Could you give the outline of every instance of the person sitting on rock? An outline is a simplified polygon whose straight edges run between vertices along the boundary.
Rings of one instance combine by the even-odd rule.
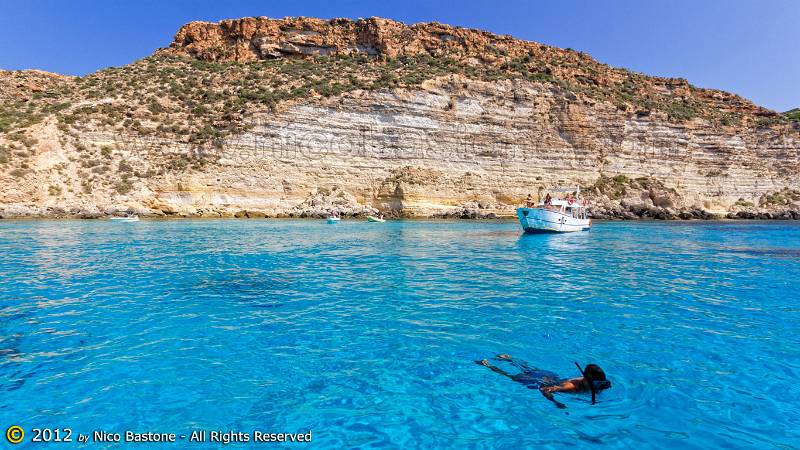
[[[562,379],[555,373],[530,366],[526,361],[517,360],[506,354],[499,354],[493,359],[506,362],[519,369],[520,373],[512,375],[500,368],[492,365],[485,359],[475,362],[478,364],[484,366],[497,373],[523,384],[530,389],[538,389],[544,397],[552,402],[559,408],[567,408],[564,404],[555,399],[553,394],[557,392],[566,393],[592,392],[592,404],[595,404],[596,393],[611,387],[611,382],[607,380],[603,369],[595,364],[590,364],[582,369],[578,366],[581,371],[582,377]]]

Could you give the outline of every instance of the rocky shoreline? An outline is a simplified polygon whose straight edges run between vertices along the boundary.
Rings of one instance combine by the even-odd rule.
[[[656,210],[648,209],[635,212],[631,211],[614,211],[603,214],[596,213],[590,215],[594,218],[600,220],[719,220],[723,219],[742,220],[800,220],[800,210],[791,210],[770,212],[764,211],[746,211],[730,212],[723,215],[714,213],[700,209],[678,211],[659,209]]]
[[[164,213],[163,211],[132,208],[108,208],[104,210],[75,208],[46,207],[42,208],[31,207],[0,210],[0,220],[16,220],[20,219],[45,220],[77,219],[90,220],[100,220],[127,214],[135,214],[142,218],[157,219],[196,219],[200,218],[261,219],[325,219],[333,210],[344,219],[365,219],[370,215],[384,214],[389,219],[423,220],[515,220],[515,210],[496,210],[473,208],[458,209],[453,211],[422,216],[404,214],[400,211],[391,211],[381,212],[374,208],[366,207],[361,210],[307,209],[296,209],[289,211],[276,213],[272,212],[245,210],[201,210],[193,212]],[[673,221],[714,220],[800,220],[800,210],[793,209],[772,211],[744,210],[722,214],[700,209],[685,209],[632,207],[612,209],[594,208],[589,207],[589,216],[595,220],[614,221],[646,221],[650,220]]]

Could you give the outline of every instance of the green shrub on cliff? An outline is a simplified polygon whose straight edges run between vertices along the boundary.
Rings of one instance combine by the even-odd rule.
[[[607,196],[611,199],[620,199],[626,194],[626,186],[630,179],[624,175],[618,175],[612,178],[605,175],[601,175],[594,184],[584,189],[589,190],[593,190],[600,194],[603,194]]]
[[[128,173],[132,173],[133,172],[133,168],[128,162],[124,160],[120,160],[118,166],[118,172]]]
[[[46,115],[39,111],[30,103],[26,105],[25,102],[12,101],[0,102],[0,133],[4,133],[13,131],[23,129],[40,122]]]
[[[10,117],[6,117],[0,116],[0,133],[4,133],[10,130],[13,124],[13,122],[11,118]]]
[[[633,179],[627,176],[621,174],[613,177],[602,175],[592,185],[582,188],[586,191],[593,191],[598,194],[605,195],[609,198],[617,200],[621,199],[631,191],[648,191],[655,203],[659,203],[663,205],[669,204],[669,197],[679,194],[675,188],[667,188],[660,180],[646,176]]]
[[[667,107],[668,116],[672,119],[680,121],[690,120],[698,115],[696,108],[691,103],[686,100],[678,100],[670,103]]]
[[[128,180],[124,180],[117,182],[114,186],[115,190],[120,194],[125,194],[131,191],[133,187],[132,183]]]
[[[792,120],[796,121],[800,121],[800,108],[795,108],[784,113],[784,116]]]
[[[612,179],[615,184],[623,186],[629,182],[629,178],[627,176],[623,175],[617,175]]]
[[[796,202],[800,201],[800,191],[784,188],[783,190],[766,194],[763,195],[759,200],[759,206],[786,206]]]

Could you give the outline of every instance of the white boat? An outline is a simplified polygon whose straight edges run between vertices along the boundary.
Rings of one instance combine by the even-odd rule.
[[[382,217],[368,216],[367,218],[368,222],[383,223],[385,222],[385,219],[381,218]]]
[[[517,216],[525,233],[560,233],[586,231],[591,228],[592,220],[588,217],[586,208],[587,203],[580,198],[580,188],[555,189],[550,192],[577,192],[577,196],[563,199],[541,200],[538,205],[522,207],[517,209]]]
[[[332,216],[327,218],[327,223],[330,224],[334,224],[339,223],[341,219],[338,217]]]
[[[137,222],[139,221],[139,217],[134,215],[129,215],[131,216],[120,216],[110,217],[109,220],[117,222]]]

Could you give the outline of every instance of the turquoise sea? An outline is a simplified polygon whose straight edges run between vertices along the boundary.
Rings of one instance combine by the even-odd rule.
[[[468,221],[395,221],[386,223],[258,220],[112,222],[104,221],[0,221],[0,427],[18,424],[26,430],[26,441],[16,448],[39,447],[28,440],[34,427],[69,427],[76,433],[137,431],[188,434],[194,430],[312,432],[312,443],[288,445],[293,448],[698,448],[800,448],[800,224],[787,222],[674,222],[598,223],[588,234],[522,236],[517,223]],[[579,375],[572,361],[601,364],[613,384],[592,407],[588,395],[558,395],[569,408],[559,410],[537,393],[472,362],[504,352],[566,377]],[[222,444],[191,444],[182,440],[168,448],[222,448]],[[279,445],[247,443],[231,448],[265,448]],[[89,443],[86,448],[119,448],[111,444]]]

